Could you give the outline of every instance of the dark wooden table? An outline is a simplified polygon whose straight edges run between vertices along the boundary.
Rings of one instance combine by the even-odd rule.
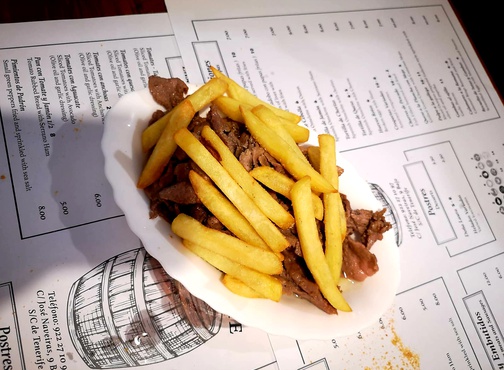
[[[111,16],[118,15],[142,14],[151,13],[166,12],[164,0],[42,0],[26,2],[15,0],[2,0],[0,23],[22,22],[31,21],[86,18]]]
[[[0,23],[22,22],[31,21],[100,17],[118,15],[140,14],[166,12],[164,0],[42,0],[31,2],[25,2],[18,0],[2,0],[0,15]],[[482,60],[498,91],[504,93],[504,70],[501,66],[501,61],[499,57],[502,47],[502,32],[501,14],[496,8],[494,3],[490,4],[490,0],[481,0],[477,2],[470,2],[466,0],[450,0],[452,4]]]

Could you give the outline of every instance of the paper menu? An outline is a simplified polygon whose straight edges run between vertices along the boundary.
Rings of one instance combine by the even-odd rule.
[[[8,56],[3,59],[4,94],[2,104],[5,108],[3,121],[4,135],[16,138],[7,142],[19,226],[22,239],[119,216],[121,212],[113,201],[108,183],[95,175],[96,169],[87,163],[103,163],[100,145],[103,121],[107,111],[119,97],[131,91],[146,86],[148,74],[170,74],[164,58],[178,56],[178,50],[173,36],[166,34],[148,38],[140,36],[132,38],[119,35],[108,46],[103,40],[89,41],[83,40],[77,44],[55,41],[50,44],[32,45],[3,52]],[[160,50],[171,50],[173,55],[159,54]],[[45,168],[51,176],[44,176],[40,168]],[[71,29],[78,25],[66,22]]]
[[[380,199],[389,207],[401,253],[403,270],[401,287],[395,307],[396,325],[403,340],[420,355],[422,367],[502,368],[502,332],[498,327],[502,319],[502,299],[494,295],[502,285],[500,257],[503,251],[501,225],[504,212],[502,179],[503,175],[502,105],[452,10],[447,2],[381,2],[372,6],[364,2],[331,4],[327,2],[251,3],[239,8],[223,0],[209,7],[199,4],[190,8],[177,2],[165,1],[190,79],[201,81],[212,77],[207,65],[216,66],[270,103],[277,104],[302,115],[306,125],[317,131],[336,133],[339,151],[357,166]],[[477,283],[468,285],[469,271],[481,276]],[[435,350],[424,338],[440,338]],[[475,266],[493,266],[489,271]]]
[[[301,114],[309,127],[335,134],[339,138],[341,150],[376,144],[402,137],[450,128],[454,126],[499,117],[489,97],[485,83],[471,64],[471,60],[450,19],[447,8],[439,5],[354,11],[336,11],[320,13],[302,13],[294,8],[291,14],[267,14],[263,16],[226,18],[222,11],[218,11],[218,19],[212,19],[211,11],[184,22],[178,15],[177,6],[168,2],[178,37],[181,47],[190,77],[194,80],[209,79],[208,63],[217,66],[248,88],[272,103],[288,108]]]
[[[2,25],[0,52],[2,71],[0,82],[0,105],[2,134],[0,162],[0,199],[2,211],[0,218],[0,360],[4,369],[31,369],[110,368],[144,366],[151,368],[202,368],[198,358],[212,359],[208,367],[217,369],[244,363],[253,368],[274,366],[274,355],[266,333],[248,327],[245,332],[239,323],[217,312],[193,297],[165,273],[161,266],[146,253],[137,237],[131,232],[113,199],[113,195],[104,175],[100,143],[103,130],[103,116],[122,94],[145,87],[146,77],[153,73],[184,78],[181,60],[166,14],[83,20]],[[88,29],[84,36],[81,29]]]
[[[435,121],[424,127],[403,127],[398,133],[378,132],[376,120],[371,135],[349,138],[339,135],[339,147],[370,182],[377,197],[390,206],[404,265],[402,285],[394,306],[374,327],[350,337],[321,342],[274,337],[221,316],[199,302],[192,303],[204,314],[207,331],[195,340],[194,331],[201,326],[186,318],[186,309],[175,300],[181,295],[176,286],[146,254],[111,200],[98,150],[101,114],[94,118],[92,104],[99,106],[93,75],[103,93],[94,59],[81,61],[78,53],[99,53],[99,63],[107,77],[110,104],[130,85],[114,81],[113,71],[119,74],[114,52],[124,50],[135,89],[142,87],[141,71],[147,71],[139,49],[151,47],[155,68],[160,74],[191,78],[202,75],[193,55],[185,52],[192,42],[179,28],[194,24],[188,14],[199,9],[208,21],[211,9],[202,6],[183,11],[168,3],[175,33],[174,37],[165,15],[13,25],[2,25],[2,44],[2,64],[1,90],[2,135],[0,197],[3,210],[0,225],[3,257],[0,263],[0,336],[3,365],[19,368],[96,368],[141,366],[148,368],[250,368],[254,369],[347,368],[421,368],[499,368],[502,357],[502,311],[502,241],[499,180],[502,170],[502,107],[447,5],[428,4],[429,15],[439,14],[443,22],[438,31],[449,29],[448,51],[462,50],[463,62],[475,76],[454,79],[449,91],[462,100],[452,85],[463,80],[489,108],[467,119],[469,108],[459,105],[465,117]],[[309,101],[320,90],[322,117],[333,108],[347,115],[347,126],[359,133],[352,108],[358,105],[371,128],[371,110],[389,113],[384,104],[409,95],[407,81],[398,66],[391,78],[380,69],[385,82],[396,81],[403,90],[384,85],[372,87],[366,69],[361,76],[348,75],[333,82],[338,96],[328,97],[323,70],[295,72],[303,81],[294,86],[305,97],[305,114],[317,125],[317,104]],[[26,192],[7,79],[15,82],[12,59],[17,59],[22,72],[20,81],[28,100],[24,114],[32,113],[34,126],[21,127],[29,156],[30,179],[37,179],[39,197],[27,198]],[[63,74],[59,64],[51,65],[51,56],[68,55],[75,79],[79,81],[78,100],[88,102],[81,112],[86,118],[77,130],[57,119],[61,112],[55,77]],[[55,119],[54,139],[48,160],[45,154],[35,95],[43,95],[38,83],[34,91],[27,59],[40,55],[52,114]],[[406,9],[396,7],[366,11],[365,1],[352,5],[352,12],[337,12],[341,23],[347,21],[345,15],[380,14],[386,20],[394,13],[396,24],[411,27],[405,14],[423,14],[417,5]],[[251,33],[257,24],[247,19],[269,9],[274,14],[283,14],[280,1],[269,7],[227,8],[248,22]],[[220,20],[199,34],[201,45],[224,45],[226,41],[212,37],[227,20]],[[291,77],[286,81],[269,76],[274,83],[269,92],[283,91],[286,104],[297,104],[288,95]],[[404,47],[405,36],[390,39],[392,53],[383,56],[390,65],[399,60],[397,45]],[[311,19],[326,18],[328,2],[310,3]],[[43,215],[51,222],[43,223],[31,200],[43,200],[51,212]],[[189,335],[177,344],[163,340],[178,333],[180,328]],[[257,37],[249,42],[258,50],[270,47],[264,37]],[[70,208],[67,199],[58,199],[65,192],[72,201],[84,194],[87,200]],[[257,72],[246,81],[260,87],[263,81]],[[128,287],[148,292],[143,299],[136,299]],[[175,292],[173,301],[159,293],[163,288]],[[83,174],[67,175],[77,162]],[[72,93],[69,102],[63,101],[64,112],[76,101]],[[223,64],[231,74],[233,64],[223,57]],[[445,215],[429,215],[438,205]],[[87,73],[93,89],[88,93],[85,77]],[[150,318],[157,317],[160,325],[156,330]],[[102,207],[98,207],[95,194],[101,194]],[[143,337],[142,327],[149,327],[149,337]],[[345,88],[352,86],[354,94],[344,95]],[[396,111],[405,121],[408,110]],[[112,319],[106,312],[124,313]],[[278,66],[274,60],[260,66]],[[33,34],[46,35],[33,42]],[[386,40],[392,28],[381,33]],[[394,121],[383,118],[382,127]],[[46,110],[39,111],[47,124]],[[13,101],[19,110],[18,94]],[[54,179],[58,179],[58,188],[53,188]],[[128,73],[122,62],[123,77]],[[410,106],[414,115],[423,116]],[[158,316],[158,306],[165,316]],[[108,60],[109,50],[115,58]],[[99,183],[100,193],[93,189]]]

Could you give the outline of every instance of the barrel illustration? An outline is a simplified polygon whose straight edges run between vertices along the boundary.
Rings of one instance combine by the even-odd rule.
[[[395,234],[396,243],[398,247],[402,244],[402,231],[399,217],[396,209],[394,205],[384,190],[378,185],[373,183],[368,183],[376,199],[381,202],[382,206],[387,209],[384,215],[385,217],[391,224]]]
[[[152,258],[143,248],[122,253],[105,261],[87,273],[72,285],[68,301],[68,323],[70,336],[77,351],[85,363],[91,368],[103,369],[128,367],[152,364],[178,357],[194,349],[203,344],[219,332],[222,321],[222,314],[216,312],[204,302],[191,295],[183,286],[168,275],[156,259]]]

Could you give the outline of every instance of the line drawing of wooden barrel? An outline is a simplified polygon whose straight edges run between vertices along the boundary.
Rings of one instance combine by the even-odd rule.
[[[105,261],[87,273],[73,284],[69,294],[67,312],[69,333],[75,348],[85,363],[91,368],[116,368],[146,365],[168,360],[182,355],[202,345],[218,333],[222,323],[222,315],[214,310],[203,301],[193,296],[179,283],[167,274],[157,260],[151,257],[143,247],[120,254]]]
[[[396,243],[398,247],[402,244],[402,229],[400,219],[398,215],[397,211],[393,203],[386,193],[378,184],[372,183],[368,183],[372,190],[373,194],[381,203],[383,207],[387,209],[384,215],[387,220],[391,223],[395,234]]]

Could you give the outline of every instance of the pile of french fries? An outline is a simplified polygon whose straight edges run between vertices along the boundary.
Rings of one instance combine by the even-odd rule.
[[[309,130],[299,124],[301,117],[273,106],[261,100],[213,67],[214,77],[157,121],[147,127],[142,134],[142,148],[145,153],[150,153],[137,184],[138,188],[146,188],[159,178],[177,148],[181,148],[205,173],[211,181],[191,170],[189,178],[195,192],[203,204],[233,235],[228,234],[209,228],[188,215],[180,214],[172,221],[171,230],[181,238],[185,247],[224,273],[221,281],[230,291],[244,297],[269,299],[279,301],[282,295],[282,283],[276,276],[283,272],[283,250],[290,246],[281,230],[296,226],[304,259],[322,294],[335,309],[343,311],[352,311],[338,287],[342,263],[342,243],[346,234],[345,215],[339,191],[339,179],[336,158],[336,144],[333,135],[323,134],[318,136],[319,146],[309,147],[307,158],[298,146],[309,139]],[[272,156],[281,163],[290,175],[286,176],[269,167],[257,167],[248,172],[210,126],[205,126],[201,135],[218,155],[213,155],[187,128],[195,115],[211,103],[215,104],[223,114],[236,121],[244,124],[256,141]],[[284,209],[265,188],[283,195],[292,202],[293,214]],[[324,220],[324,246],[319,235],[316,220]]]

